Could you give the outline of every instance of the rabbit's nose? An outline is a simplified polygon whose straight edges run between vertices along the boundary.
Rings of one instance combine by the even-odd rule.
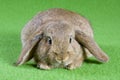
[[[65,58],[64,56],[63,62],[66,62],[67,61],[69,57],[67,55]]]
[[[63,57],[59,57],[61,56],[57,57],[58,62],[59,61],[62,61],[63,59]]]
[[[57,59],[56,60],[57,62],[61,64],[63,62],[61,60]]]
[[[67,61],[68,59],[68,57],[64,57],[62,56],[60,57],[61,56],[57,57],[56,61],[60,63],[63,63]]]
[[[63,63],[63,59],[64,60],[62,56],[57,56],[56,61],[59,63]]]

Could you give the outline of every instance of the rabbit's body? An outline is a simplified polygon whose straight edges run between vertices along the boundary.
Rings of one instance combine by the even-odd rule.
[[[61,67],[69,69],[73,69],[80,66],[82,63],[85,57],[84,55],[92,54],[101,61],[107,61],[108,59],[107,55],[105,55],[93,39],[93,32],[91,27],[88,21],[83,17],[73,12],[67,10],[61,9],[55,8],[57,9],[51,9],[40,13],[36,15],[33,19],[29,21],[25,27],[23,29],[21,34],[21,38],[23,47],[21,54],[17,63],[17,65],[20,65],[29,60],[32,58],[34,58],[37,64],[37,68],[38,67],[42,69],[49,69],[59,67]]]

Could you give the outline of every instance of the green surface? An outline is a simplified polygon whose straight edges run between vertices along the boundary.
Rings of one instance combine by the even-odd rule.
[[[119,80],[120,72],[120,67],[119,69],[120,63],[120,53],[119,55],[120,49],[120,0],[0,0],[0,80]],[[20,32],[22,28],[26,23],[28,21],[38,12],[50,8],[57,8],[63,8],[71,10],[80,13],[90,20],[91,23],[94,30],[95,36],[95,38],[97,42],[101,47],[110,57],[110,61],[107,63],[103,64],[99,64],[95,61],[85,62],[84,63],[81,68],[76,69],[71,71],[63,69],[53,69],[48,71],[40,70],[36,68],[32,65],[29,63],[23,65],[19,67],[17,67],[13,66],[13,64],[17,59],[21,49]]]

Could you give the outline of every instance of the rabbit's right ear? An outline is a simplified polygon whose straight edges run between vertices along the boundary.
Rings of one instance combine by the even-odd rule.
[[[38,34],[33,37],[30,38],[25,44],[19,57],[18,61],[16,62],[16,66],[18,66],[30,60],[31,58],[32,60],[33,54],[34,49],[37,44],[42,38],[43,35],[42,32]]]

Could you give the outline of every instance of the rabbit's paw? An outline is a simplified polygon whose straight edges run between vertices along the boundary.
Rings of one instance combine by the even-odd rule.
[[[44,69],[42,70],[47,70],[51,69],[47,64],[43,63],[38,63],[37,66],[37,68]]]
[[[72,70],[76,68],[77,67],[73,64],[70,64],[65,67],[65,68],[69,70]]]

